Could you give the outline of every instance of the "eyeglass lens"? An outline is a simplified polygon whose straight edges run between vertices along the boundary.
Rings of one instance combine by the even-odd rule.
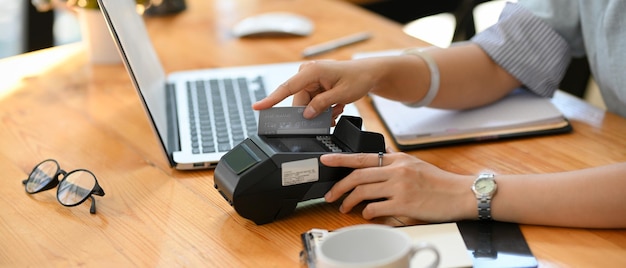
[[[60,182],[58,187],[57,196],[58,200],[63,204],[69,206],[75,205],[85,200],[89,196],[91,192],[94,188],[96,184],[96,180],[92,173],[82,170],[78,170],[70,173],[66,175],[64,179]]]
[[[55,179],[60,169],[58,165],[59,164],[52,160],[48,160],[41,163],[33,169],[27,181],[25,186],[26,192],[32,194],[40,191],[51,183],[51,181]],[[56,184],[52,186],[56,186]]]

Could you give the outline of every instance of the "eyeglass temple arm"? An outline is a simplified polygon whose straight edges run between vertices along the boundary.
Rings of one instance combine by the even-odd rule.
[[[91,201],[90,212],[92,214],[96,214],[96,200],[93,196],[93,195],[90,196],[92,203]]]
[[[91,194],[90,197],[92,201],[90,209],[90,213],[93,214],[97,213],[96,212],[96,201],[93,195],[104,196],[105,194],[104,190],[100,187],[98,183],[96,181],[96,184],[92,192],[92,196]]]

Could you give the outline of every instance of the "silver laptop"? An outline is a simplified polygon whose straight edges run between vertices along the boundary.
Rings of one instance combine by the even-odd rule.
[[[258,112],[251,109],[251,105],[265,96],[298,71],[301,62],[290,62],[271,64],[183,71],[166,75],[147,33],[142,17],[136,12],[134,0],[98,0],[101,9],[127,69],[155,132],[172,167],[185,170],[191,169],[214,168],[225,153],[249,136],[257,133]],[[349,105],[343,114],[359,115],[354,105]],[[277,105],[286,106],[291,105],[291,97]]]

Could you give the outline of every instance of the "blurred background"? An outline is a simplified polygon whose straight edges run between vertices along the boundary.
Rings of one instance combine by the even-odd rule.
[[[497,20],[506,1],[515,2],[516,0],[362,0],[335,0],[349,2],[395,21],[403,25],[405,33],[440,47],[447,47],[451,42],[467,40],[477,33],[492,25]],[[30,0],[0,0],[0,59],[11,56],[40,49],[81,41],[80,25],[75,14],[68,9],[57,8],[47,11],[38,11]],[[561,89],[587,100],[596,106],[604,109],[604,104],[590,75],[587,58],[573,59],[567,74],[561,84]],[[420,8],[414,8],[416,3]]]
[[[40,12],[32,5],[30,0],[0,0],[0,42],[0,58],[11,56],[48,47],[81,41],[80,27],[76,16],[68,10],[59,8],[45,12]]]

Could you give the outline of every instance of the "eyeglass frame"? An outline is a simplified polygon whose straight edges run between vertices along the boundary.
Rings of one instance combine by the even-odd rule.
[[[89,170],[85,169],[76,169],[69,172],[62,169],[59,164],[55,159],[46,159],[35,165],[31,172],[29,174],[27,179],[22,180],[22,184],[26,187],[25,188],[26,193],[30,194],[34,194],[52,189],[56,187],[57,191],[56,197],[58,202],[62,205],[68,207],[72,207],[77,206],[83,203],[90,198],[92,202],[90,208],[90,214],[96,214],[96,201],[93,195],[104,196],[105,192],[99,184],[95,174]],[[94,185],[92,189],[79,201],[72,204],[66,204],[59,199],[59,192],[61,188],[56,186],[60,185],[64,181],[72,174],[77,172],[85,172],[89,174],[93,177],[94,181]],[[53,162],[56,166],[56,171],[49,181],[39,189],[30,193],[26,188],[29,181],[34,178],[33,174],[37,171],[40,166],[47,162]],[[63,179],[59,180],[59,175],[63,175]]]

